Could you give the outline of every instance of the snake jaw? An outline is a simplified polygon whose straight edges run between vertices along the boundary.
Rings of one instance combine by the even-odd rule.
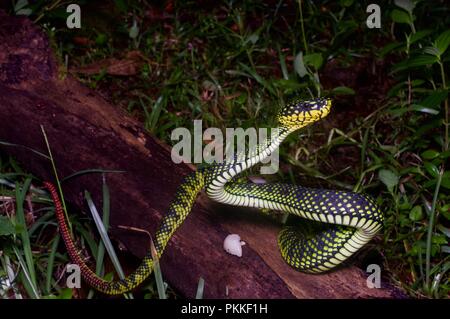
[[[294,100],[283,107],[278,116],[278,121],[281,126],[287,129],[291,132],[299,129],[318,121],[327,116],[330,112],[332,103],[331,99],[317,98],[319,99],[310,100],[306,101]]]

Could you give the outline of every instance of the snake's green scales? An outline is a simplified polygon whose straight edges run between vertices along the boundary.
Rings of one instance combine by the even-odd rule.
[[[318,273],[332,269],[344,261],[369,241],[383,225],[383,215],[372,198],[359,193],[309,188],[285,184],[263,184],[243,183],[233,177],[260,162],[277,149],[282,141],[291,133],[323,118],[330,112],[331,100],[322,98],[308,101],[295,100],[286,105],[278,115],[278,131],[247,155],[241,155],[225,162],[201,169],[187,176],[179,188],[155,236],[155,248],[159,259],[173,234],[189,214],[199,192],[205,188],[209,197],[216,201],[232,205],[271,209],[286,212],[307,219],[332,224],[311,238],[304,237],[294,229],[287,227],[280,232],[279,243],[281,254],[288,264],[300,271]],[[97,276],[85,263],[78,253],[67,227],[62,207],[55,187],[49,182],[44,183],[49,190],[56,206],[56,214],[60,230],[72,261],[80,266],[82,275],[89,285],[106,294],[121,294],[134,288],[144,281],[153,271],[153,263],[150,251],[137,269],[123,280],[109,282]]]

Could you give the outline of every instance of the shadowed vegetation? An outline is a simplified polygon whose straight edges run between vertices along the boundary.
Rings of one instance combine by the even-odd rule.
[[[201,118],[204,127],[272,127],[279,107],[291,96],[307,98],[321,96],[333,97],[332,113],[317,125],[290,136],[280,149],[281,169],[277,175],[264,178],[311,186],[367,192],[376,198],[386,215],[384,230],[353,261],[363,268],[375,262],[382,266],[384,279],[405,290],[413,297],[448,298],[450,259],[450,197],[448,79],[450,33],[449,8],[444,1],[386,1],[381,8],[381,29],[369,29],[366,25],[368,1],[220,1],[168,1],[162,6],[150,5],[143,1],[116,0],[108,2],[79,1],[83,15],[83,27],[76,31],[65,28],[65,1],[55,1],[44,7],[44,1],[17,1],[10,14],[25,14],[45,29],[63,68],[60,76],[70,73],[142,122],[151,134],[171,145],[177,142],[170,139],[172,130],[178,127],[193,129],[193,120]],[[68,258],[56,234],[55,222],[48,195],[38,189],[41,183],[24,172],[14,160],[3,155],[0,164],[0,294],[5,297],[72,296],[71,290],[65,289],[61,276]],[[101,248],[87,220],[72,213],[72,224],[82,246],[95,261],[103,260]],[[151,283],[148,297],[158,297],[156,283]],[[165,288],[159,283],[159,297]]]

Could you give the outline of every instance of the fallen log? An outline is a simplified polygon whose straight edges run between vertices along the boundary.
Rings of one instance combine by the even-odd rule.
[[[141,258],[148,250],[148,238],[142,234],[123,230],[119,226],[138,227],[154,234],[157,226],[183,177],[193,169],[188,165],[172,163],[169,149],[147,133],[142,125],[69,76],[60,72],[46,37],[40,29],[25,18],[10,17],[0,10],[0,140],[29,147],[46,153],[40,126],[45,127],[60,177],[68,176],[79,171],[96,168],[126,171],[122,174],[108,174],[111,197],[111,235],[125,244],[131,253]],[[397,296],[397,292],[391,288],[369,289],[366,284],[366,276],[360,269],[350,266],[320,276],[303,274],[295,271],[283,262],[277,247],[276,238],[280,225],[250,211],[237,208],[227,208],[227,213],[219,212],[225,207],[212,203],[202,195],[185,222],[172,238],[161,260],[164,277],[170,285],[187,297],[194,297],[199,277],[205,278],[205,298],[391,298]],[[101,202],[101,182],[98,175],[89,174],[74,178],[63,184],[64,197],[75,207],[84,207],[83,191],[88,189],[96,202]],[[1,151],[12,155],[30,172],[44,180],[53,180],[50,162],[26,149],[2,145]],[[242,258],[229,255],[222,249],[223,239],[230,233],[237,233],[247,242]]]

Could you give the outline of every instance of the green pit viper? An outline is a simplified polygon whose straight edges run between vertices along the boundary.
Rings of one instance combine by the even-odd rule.
[[[242,182],[235,177],[242,172],[259,163],[276,150],[288,135],[327,116],[331,108],[331,99],[320,98],[307,101],[295,100],[284,106],[277,116],[278,123],[277,132],[248,154],[241,155],[229,160],[200,169],[187,176],[179,187],[154,237],[157,258],[160,258],[167,244],[174,233],[182,224],[190,212],[199,192],[205,189],[208,196],[215,201],[232,205],[274,210],[296,215],[306,219],[326,223],[331,225],[313,236],[307,238],[292,227],[286,227],[279,233],[278,242],[282,256],[287,263],[297,270],[310,273],[319,273],[330,270],[339,265],[372,239],[383,224],[383,215],[373,199],[366,195],[353,192],[307,188],[301,186],[277,183],[256,184],[249,182]],[[95,274],[86,264],[78,252],[70,233],[64,216],[64,212],[56,190],[52,183],[45,181],[44,186],[48,189],[55,204],[55,211],[60,231],[71,259],[75,263],[79,265],[83,278],[89,285],[106,294],[121,294],[131,290],[143,282],[151,273],[153,269],[152,255],[149,251],[137,269],[126,278],[111,282],[106,281]]]

